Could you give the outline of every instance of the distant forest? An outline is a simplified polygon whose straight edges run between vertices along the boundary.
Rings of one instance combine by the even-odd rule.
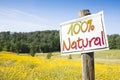
[[[19,53],[29,53],[44,52],[42,53],[47,52],[53,52],[60,51],[60,42],[59,31],[55,30],[45,30],[47,31],[43,31],[27,32],[29,33],[25,32],[18,32],[20,33],[14,32],[15,33],[7,32],[0,32],[0,51],[9,51]],[[108,37],[109,45],[110,49],[120,49],[120,35],[118,34],[114,34],[112,35],[108,35]]]
[[[34,32],[24,33],[18,32],[20,33],[13,32],[15,33],[7,32],[0,32],[0,51],[9,51],[17,53],[31,53],[33,54],[37,52],[39,53],[40,52],[53,52],[60,51],[60,46],[59,35],[59,31],[55,30],[50,30],[52,31],[47,30],[45,31],[38,31]]]

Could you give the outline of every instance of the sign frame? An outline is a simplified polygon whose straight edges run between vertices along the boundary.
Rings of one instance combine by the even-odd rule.
[[[99,12],[100,13],[90,15],[80,18],[68,21],[60,24],[60,42],[61,54],[72,54],[85,53],[97,51],[105,50],[109,50],[108,39],[107,38],[105,26],[104,22],[104,18],[103,11]],[[103,32],[104,35],[105,47],[97,48],[85,50],[80,50],[66,51],[62,51],[62,44],[63,46],[62,42],[63,38],[62,31],[64,30],[62,30],[65,24],[66,25],[78,22],[80,22],[82,19],[83,21],[86,20],[91,17],[92,18],[98,16],[98,15],[101,16],[101,20],[102,26],[101,26],[103,29],[104,34]]]

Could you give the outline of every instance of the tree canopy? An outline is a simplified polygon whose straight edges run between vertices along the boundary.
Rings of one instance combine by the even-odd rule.
[[[20,53],[40,52],[47,52],[60,51],[60,46],[59,35],[59,31],[55,30],[50,30],[52,31],[46,30],[48,31],[38,31],[34,32],[24,33],[18,32],[20,33],[13,32],[15,33],[7,32],[0,32],[0,50],[10,51]]]

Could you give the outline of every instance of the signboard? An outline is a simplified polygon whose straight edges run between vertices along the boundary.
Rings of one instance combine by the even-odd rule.
[[[96,14],[90,15],[77,19],[62,23],[61,25],[60,23],[60,36],[61,52],[63,54],[70,54],[74,53],[73,54],[78,52],[81,53],[91,52],[99,50],[102,50],[109,49],[108,46],[108,40],[106,34],[105,28],[103,15],[103,11],[101,12],[100,12]]]

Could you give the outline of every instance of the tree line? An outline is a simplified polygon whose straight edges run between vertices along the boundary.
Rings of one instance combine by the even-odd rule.
[[[27,32],[14,32],[14,33],[7,31],[9,32],[0,32],[0,51],[9,51],[17,53],[31,53],[29,54],[34,55],[34,53],[39,52],[37,53],[42,52],[51,52],[60,51],[60,42],[59,31],[55,30],[45,30],[47,31],[43,31]],[[111,34],[113,35],[108,35],[108,40],[110,49],[120,49],[120,35],[118,34]]]
[[[4,50],[5,51],[9,51],[17,53],[32,53],[33,56],[35,54],[33,53],[39,52],[37,53],[42,52],[49,52],[60,51],[60,46],[59,35],[59,31],[55,30],[50,30],[52,31],[47,30],[46,31],[42,31],[30,32],[26,33],[28,32],[25,33],[24,31],[24,33],[20,32],[19,33],[13,32],[15,33],[7,32],[0,32],[0,51]]]
[[[120,49],[120,35],[118,34],[114,34],[106,36],[108,37],[109,48],[112,49]]]

